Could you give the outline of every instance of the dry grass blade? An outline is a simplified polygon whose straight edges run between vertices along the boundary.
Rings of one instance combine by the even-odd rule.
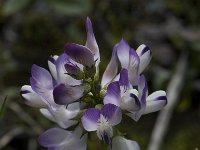
[[[7,95],[4,99],[0,109],[0,120],[2,116],[4,111],[7,99]]]
[[[22,120],[28,124],[34,131],[35,133],[40,134],[43,130],[41,126],[27,113],[19,106],[21,105],[18,105],[18,104],[14,102],[10,102],[8,106],[8,108],[9,108],[17,114],[20,118]]]
[[[185,54],[180,57],[180,58],[177,65],[177,69],[170,82],[167,88],[167,93],[168,103],[167,105],[159,114],[153,130],[151,138],[149,143],[148,150],[159,150],[162,143],[165,135],[167,131],[170,120],[172,116],[172,114],[178,102],[180,93],[182,89],[184,81],[183,82],[185,74],[187,65],[187,58],[186,54]]]
[[[3,136],[0,138],[0,149],[3,149],[13,138],[22,133],[25,132],[25,129],[21,127],[15,127],[12,129]]]

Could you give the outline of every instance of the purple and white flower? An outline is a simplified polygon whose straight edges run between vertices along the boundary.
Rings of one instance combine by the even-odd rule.
[[[132,85],[136,85],[138,84],[139,76],[149,63],[151,59],[151,50],[145,45],[144,44],[140,45],[136,51],[132,48],[129,45],[123,38],[119,43],[116,44],[113,50],[111,59],[103,75],[101,83],[102,87],[106,86],[107,85],[114,80],[118,80],[119,76],[118,71],[118,60],[120,63],[122,68],[124,68],[128,70],[128,73],[130,81]]]
[[[85,46],[89,49],[90,49],[92,53],[94,56],[94,60],[96,61],[95,65],[97,66],[95,67],[98,67],[100,62],[100,55],[98,46],[93,32],[93,29],[91,21],[89,18],[90,17],[87,17],[86,24],[87,36],[87,40]]]
[[[110,145],[111,143],[111,138],[113,135],[113,129],[112,127],[120,123],[122,118],[122,114],[120,108],[112,104],[107,104],[103,106],[102,109],[91,108],[87,109],[87,110],[81,119],[83,126],[85,130],[90,132],[93,131],[97,131],[97,134],[98,138],[104,141],[108,144]]]
[[[69,131],[59,128],[52,128],[41,134],[38,140],[40,145],[44,147],[48,148],[48,150],[86,150],[87,146],[86,144],[87,140],[87,134],[83,135],[82,136],[82,132],[81,128],[77,128],[73,131]]]
[[[158,111],[164,107],[167,103],[167,97],[166,92],[162,90],[156,91],[149,95],[148,94],[148,89],[146,81],[144,75],[140,76],[140,79],[138,87],[139,96],[138,97],[140,101],[141,105],[141,109],[140,110],[135,112],[136,111],[132,111],[129,113],[126,114],[131,117],[133,120],[138,121],[141,116],[142,115]]]
[[[100,61],[99,49],[94,36],[91,22],[89,18],[87,18],[86,26],[87,32],[87,37],[86,46],[82,46],[77,44],[69,44],[65,45],[65,51],[67,54],[63,54],[59,56],[53,56],[49,57],[48,63],[50,72],[43,68],[33,64],[31,71],[32,76],[30,79],[31,86],[26,85],[21,88],[21,94],[27,104],[34,107],[39,107],[42,114],[51,120],[56,122],[62,127],[67,128],[78,121],[70,120],[77,115],[80,109],[79,107],[79,103],[73,103],[83,96],[84,88],[82,84],[82,79],[78,80],[69,74],[78,75],[79,71],[83,69],[84,66],[90,67],[95,64],[97,68]],[[68,104],[68,107],[64,106]]]
[[[30,85],[25,85],[23,86],[22,86],[21,90],[21,94],[24,99],[25,99],[25,103],[30,106],[32,107],[43,108],[48,106],[46,102],[42,100],[42,99],[37,93],[33,91]]]
[[[31,72],[32,76],[30,79],[31,86],[27,85],[26,85],[21,88],[21,93],[23,98],[25,98],[27,104],[32,106],[41,108],[41,113],[49,119],[53,121],[58,123],[61,127],[66,128],[72,125],[73,124],[77,123],[78,122],[70,119],[74,118],[77,115],[80,109],[79,107],[79,103],[78,102],[74,103],[68,105],[67,108],[63,105],[59,105],[60,103],[65,104],[73,102],[82,96],[84,90],[82,84],[81,86],[81,81],[74,79],[65,73],[66,71],[64,66],[66,61],[68,61],[66,54],[63,54],[58,57],[50,57],[49,61],[48,63],[51,69],[52,75],[45,69],[36,65],[33,65],[32,68]],[[65,91],[64,95],[58,95],[59,91],[57,92],[58,89],[61,89],[62,91],[66,90],[66,87],[69,88],[67,92]],[[62,101],[64,96],[68,97],[64,102]],[[59,87],[63,87],[62,89]],[[78,85],[75,84],[80,84]]]
[[[59,107],[53,108],[52,105],[49,104],[36,93],[32,90],[31,86],[25,85],[23,87],[22,85],[21,92],[22,96],[25,100],[25,103],[30,106],[40,108],[40,112],[47,118],[52,121],[57,123],[63,128],[67,128],[77,123],[77,121],[72,119],[75,117],[76,117],[80,110],[80,105],[78,102],[71,104],[68,105],[67,108],[64,105]]]
[[[99,49],[94,35],[93,30],[92,24],[89,18],[87,18],[86,23],[87,36],[87,40],[85,46],[73,43],[66,44],[64,48],[66,54],[74,61],[86,67],[92,68],[95,64],[96,68],[98,68],[100,62],[100,58]]]
[[[137,142],[130,140],[123,138],[125,137],[119,136],[117,136],[113,138],[112,143],[112,150],[140,150],[140,148]]]
[[[57,123],[62,128],[52,128],[41,134],[38,140],[41,145],[51,150],[86,150],[87,134],[82,134],[81,125],[87,132],[96,131],[98,138],[103,141],[109,146],[110,150],[140,150],[139,145],[134,141],[128,140],[121,136],[114,135],[114,126],[120,123],[122,119],[122,112],[129,116],[136,121],[144,114],[160,110],[167,103],[167,99],[165,91],[156,91],[149,95],[148,94],[148,90],[147,83],[144,76],[141,74],[151,60],[151,52],[149,48],[143,44],[138,47],[136,51],[123,39],[118,43],[114,47],[111,59],[104,73],[101,81],[99,81],[99,69],[100,57],[99,50],[93,31],[92,23],[88,17],[86,21],[87,39],[85,45],[69,43],[64,46],[64,53],[59,56],[50,56],[48,62],[50,72],[47,70],[34,64],[32,67],[31,72],[30,85],[24,85],[21,89],[21,94],[24,99],[26,104],[30,106],[39,108],[41,113],[50,120]],[[74,131],[68,131],[69,127],[76,128]],[[121,67],[120,72],[117,70],[120,63]],[[95,105],[95,109],[91,107]]]
[[[94,66],[95,63],[94,56],[90,49],[85,46],[73,43],[68,43],[70,44],[66,44],[64,48],[65,49],[65,53],[73,60],[78,63],[90,68],[90,67]]]
[[[45,117],[52,121],[57,123],[60,127],[65,128],[67,128],[77,123],[78,123],[78,121],[74,119],[78,114],[80,110],[80,104],[79,102],[75,102],[75,103],[70,104],[66,106],[64,105],[59,106],[61,107],[53,108],[50,106],[47,108],[41,108],[40,111]]]
[[[119,81],[115,81],[109,84],[106,95],[104,98],[104,104],[108,104],[110,103],[115,105],[119,107],[123,110],[130,111],[136,111],[140,110],[141,106],[140,99],[139,101],[138,95],[139,97],[139,93],[135,88],[134,90],[130,82],[128,77],[128,73],[127,69],[122,69],[120,73],[120,77]]]
[[[57,104],[68,104],[73,102],[77,100],[81,97],[82,97],[84,89],[82,85],[81,86],[81,81],[77,80],[73,78],[67,74],[64,74],[67,72],[64,65],[69,61],[67,55],[63,54],[59,56],[55,62],[55,67],[56,71],[52,69],[51,69],[53,73],[54,72],[56,72],[56,76],[55,73],[54,74],[56,80],[52,78],[51,74],[45,69],[40,67],[36,65],[33,65],[32,68],[31,72],[32,76],[30,79],[31,86],[33,90],[34,91],[52,106],[57,107]],[[59,95],[59,90],[65,91],[65,95]],[[63,101],[63,97],[66,97],[65,101]],[[52,64],[51,68],[53,66],[54,65]],[[78,93],[79,94],[74,94],[74,93]]]
[[[119,107],[123,110],[128,111],[127,115],[134,119],[136,121],[138,121],[141,115],[144,114],[150,113],[159,110],[165,106],[167,102],[166,93],[163,91],[157,91],[148,96],[147,97],[148,93],[146,81],[144,77],[145,76],[141,76],[139,82],[138,89],[133,88],[130,82],[128,77],[128,73],[127,69],[122,69],[120,73],[120,77],[119,81],[116,81],[109,84],[107,90],[106,96],[104,98],[104,104],[108,104],[110,103],[115,105]]]

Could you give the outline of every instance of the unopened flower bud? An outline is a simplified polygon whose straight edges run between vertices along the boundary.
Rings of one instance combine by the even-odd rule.
[[[84,85],[84,93],[89,93],[91,89],[91,88],[90,84],[86,83],[82,84]]]
[[[90,67],[85,66],[83,70],[84,70],[85,76],[87,78],[94,77],[96,73],[96,69],[94,65]]]
[[[107,91],[104,89],[103,88],[100,92],[100,97],[103,98],[105,97],[103,96],[105,96]]]
[[[68,74],[74,78],[78,80],[83,79],[83,73],[78,66],[71,63],[67,63],[66,65],[65,63],[65,68],[67,72],[67,74]]]

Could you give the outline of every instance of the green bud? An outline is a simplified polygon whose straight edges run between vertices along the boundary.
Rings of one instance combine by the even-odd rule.
[[[65,68],[67,72],[66,74],[67,74],[78,80],[80,80],[84,78],[84,72],[82,71],[81,70],[78,66],[71,63],[67,63],[66,65],[65,63]]]
[[[90,67],[85,66],[83,69],[84,70],[85,78],[93,78],[95,76],[96,72],[96,67],[94,65]]]
[[[99,104],[95,105],[95,108],[100,109],[103,107],[103,104]]]
[[[104,89],[103,88],[100,92],[100,98],[104,99],[102,98],[104,98],[106,94],[106,90]]]
[[[90,92],[91,91],[91,87],[89,83],[85,83],[83,84],[84,88],[84,93],[86,94]]]

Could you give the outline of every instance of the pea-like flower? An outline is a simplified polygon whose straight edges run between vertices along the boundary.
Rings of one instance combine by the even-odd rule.
[[[109,84],[107,90],[106,96],[104,98],[104,104],[108,104],[110,103],[115,105],[119,107],[123,110],[130,111],[137,111],[141,109],[141,105],[138,95],[139,97],[139,94],[137,90],[133,88],[128,78],[128,70],[123,68],[120,73],[120,77],[119,81],[115,81]]]
[[[167,96],[165,91],[161,90],[156,91],[148,95],[148,88],[146,80],[144,76],[140,76],[140,82],[139,80],[138,90],[139,94],[138,97],[140,101],[141,105],[141,109],[138,111],[132,111],[129,113],[126,114],[136,121],[138,121],[141,116],[142,115],[158,111],[164,107],[167,103]]]
[[[83,65],[83,66],[91,68],[92,67],[95,65],[97,68],[100,62],[100,57],[99,50],[93,31],[92,24],[89,18],[87,18],[86,23],[87,36],[87,40],[85,46],[83,45],[73,43],[69,43],[65,45],[64,49],[66,54],[74,61],[78,63]]]
[[[68,105],[66,110],[65,106],[61,105],[56,96],[58,96],[53,92],[59,87],[63,85],[68,88],[70,92],[64,94],[69,96],[68,97],[67,101],[72,101],[76,100],[82,96],[84,90],[82,84],[81,86],[81,81],[79,81],[66,74],[65,75],[64,65],[66,60],[67,62],[67,58],[66,54],[61,54],[57,59],[53,61],[53,56],[51,59],[51,64],[49,61],[51,74],[45,69],[36,65],[33,65],[31,71],[32,76],[30,79],[31,86],[27,85],[23,86],[21,89],[21,93],[23,98],[25,98],[25,101],[28,105],[41,108],[41,113],[49,119],[53,121],[58,123],[61,127],[66,128],[76,123],[78,122],[70,119],[74,118],[77,115],[80,109],[79,104],[78,102]],[[69,80],[71,82],[65,82]],[[79,84],[76,86],[74,85]]]
[[[116,136],[112,141],[112,146],[113,144],[112,150],[140,150],[140,148],[137,142],[130,140],[123,138],[125,137],[120,136]]]
[[[112,104],[107,104],[103,106],[102,109],[91,108],[87,109],[87,110],[81,119],[83,126],[86,131],[97,131],[97,134],[98,138],[104,141],[109,145],[111,144],[111,138],[113,135],[113,129],[112,127],[120,123],[122,118],[122,114],[120,108]]]
[[[128,111],[127,115],[129,116],[136,121],[138,121],[141,115],[157,111],[161,109],[166,105],[167,101],[166,95],[165,91],[157,91],[148,96],[148,92],[146,80],[145,80],[144,76],[141,76],[140,79],[137,89],[132,86],[129,80],[128,75],[128,70],[123,68],[120,73],[120,77],[119,81],[116,81],[109,84],[106,95],[104,98],[104,104],[108,104],[110,103],[115,105],[119,107],[123,110],[124,110]]]
[[[120,62],[122,68],[124,68],[128,70],[128,73],[130,81],[132,85],[136,85],[138,84],[139,76],[149,63],[151,59],[151,51],[147,46],[143,44],[138,47],[136,51],[132,48],[129,45],[123,38],[120,42],[115,45],[113,50],[111,59],[103,75],[101,83],[102,87],[106,86],[107,85],[114,80],[116,80],[119,78],[118,69],[118,62]]]
[[[86,23],[87,39],[85,45],[70,43],[65,44],[64,49],[64,53],[58,56],[50,56],[48,61],[49,71],[34,64],[31,69],[30,85],[24,85],[21,89],[21,94],[24,99],[26,104],[30,106],[39,108],[41,113],[50,120],[57,123],[62,128],[52,128],[41,134],[38,140],[40,145],[52,150],[86,150],[87,144],[87,136],[91,131],[96,131],[97,137],[108,145],[111,150],[140,150],[139,145],[134,141],[129,140],[121,136],[120,131],[114,127],[122,121],[122,112],[136,121],[144,114],[160,110],[167,103],[166,92],[160,90],[148,95],[148,88],[144,75],[141,74],[149,63],[151,58],[151,51],[146,45],[142,44],[135,50],[123,39],[114,46],[111,59],[104,73],[102,78],[99,78],[99,71],[100,57],[99,50],[93,31],[92,23],[88,17]],[[121,68],[118,72],[119,63]],[[82,129],[85,129],[84,135]]]
[[[80,110],[79,102],[75,102],[82,97],[84,93],[84,89],[83,80],[84,76],[81,71],[86,67],[91,68],[98,70],[98,67],[100,60],[99,50],[93,32],[92,23],[88,17],[86,23],[87,36],[87,40],[85,46],[83,46],[76,44],[65,44],[65,52],[59,56],[50,56],[48,62],[50,72],[43,68],[33,64],[31,71],[30,85],[24,85],[21,89],[21,94],[24,99],[26,104],[31,106],[40,108],[40,112],[46,117],[51,120],[58,123],[62,128],[67,128],[78,122],[72,119],[76,117]]]
[[[41,146],[48,148],[48,150],[86,150],[87,146],[86,144],[87,140],[87,134],[83,135],[82,136],[82,132],[81,128],[77,127],[74,131],[69,131],[59,128],[52,128],[41,134],[38,140]]]

